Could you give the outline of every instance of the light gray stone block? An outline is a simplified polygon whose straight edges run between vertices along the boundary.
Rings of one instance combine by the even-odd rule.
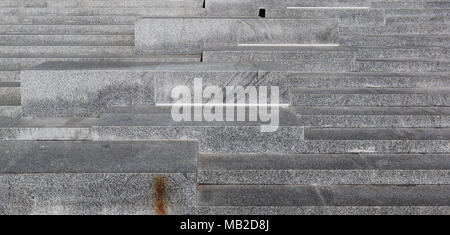
[[[433,153],[450,153],[450,141],[446,140],[310,140],[302,143],[304,147],[304,153],[398,153],[396,154],[405,153],[418,153],[422,154]]]
[[[403,24],[401,25],[375,26],[373,27],[362,26],[352,27],[339,27],[339,34],[343,36],[362,35],[404,35],[417,34],[424,35],[428,34],[435,35],[448,35],[450,31],[450,24]]]
[[[290,207],[313,206],[448,206],[450,203],[449,192],[450,188],[446,185],[389,186],[307,186],[299,185],[293,186],[281,185],[275,186],[271,185],[263,186],[257,186],[253,185],[245,186],[208,186],[204,185],[199,187],[199,206],[273,206],[277,207],[284,206]]]
[[[15,118],[5,118],[0,121],[0,140],[90,140],[92,137],[92,132],[91,128],[97,119],[91,118],[41,118],[37,119],[31,118]]]
[[[59,16],[134,16],[143,17],[158,16],[163,17],[186,16],[205,16],[206,12],[204,8],[175,7],[150,7],[152,8],[144,7],[133,8],[125,7],[110,7],[106,8],[104,7],[100,8],[84,7],[71,8],[61,7],[53,7],[49,8],[0,8],[0,14],[4,16],[46,16],[50,15]]]
[[[34,57],[4,58],[0,58],[0,69],[14,70],[18,70],[35,66],[48,62],[72,62],[99,63],[150,63],[173,62],[200,62],[200,56],[143,56],[139,57],[129,56],[131,57],[115,56],[110,54],[106,54],[104,58],[102,55],[89,55],[87,57],[83,57],[87,55],[76,55],[79,57],[64,57],[32,58]],[[65,56],[60,54],[55,55],[56,56]],[[60,53],[65,54],[62,50]],[[89,57],[90,56],[98,56],[96,57]]]
[[[415,16],[403,16],[399,17],[387,17],[386,20],[386,25],[399,24],[411,24],[430,23],[449,23],[450,21],[450,17],[448,16],[423,16],[419,17]]]
[[[0,46],[0,57],[33,57],[37,58],[54,57],[56,58],[61,57],[95,57],[99,58],[104,57],[130,57],[134,56],[134,46],[73,46],[67,45],[65,46]]]
[[[0,147],[1,151],[0,170],[0,174],[6,174],[69,173],[73,174],[82,173],[103,173],[107,174],[118,173],[197,173],[198,143],[194,141],[135,141],[131,142],[97,141],[0,141]]]
[[[349,36],[344,36],[340,37],[339,43],[344,46],[353,46],[386,47],[390,46],[393,47],[447,47],[450,37],[446,35],[391,35],[351,35]]]
[[[15,82],[20,81],[20,71],[0,71],[0,82]]]
[[[423,107],[430,106],[449,106],[450,104],[448,93],[448,89],[444,88],[429,88],[425,89],[403,88],[366,88],[362,89],[354,88],[334,88],[326,89],[304,88],[296,88],[291,90],[292,100],[292,104],[300,106],[390,106],[404,106],[408,107],[413,106],[419,106]]]
[[[360,25],[373,26],[384,25],[385,20],[384,15],[384,11],[380,9],[353,9],[337,8],[327,9],[321,8],[286,9],[282,9],[270,8],[266,10],[266,17],[273,18],[281,17],[294,18],[304,18],[302,19],[311,18],[337,18],[340,25],[346,25],[351,26]]]
[[[306,207],[269,207],[240,207],[225,206],[221,207],[198,207],[198,213],[202,215],[446,215],[450,214],[450,207],[433,207],[429,206],[423,207],[415,207],[411,206],[399,207],[382,207],[378,206],[362,207],[345,207],[341,206],[337,207],[326,206]]]
[[[22,111],[21,106],[0,106],[0,117],[14,118],[18,118],[22,115]]]
[[[147,214],[151,215],[162,214],[195,214],[195,200],[196,190],[195,174],[144,174],[129,173],[125,174],[26,174],[12,174],[0,175],[0,185],[2,189],[0,193],[1,204],[0,209],[0,214],[76,214],[91,214],[95,215],[112,214]],[[164,192],[160,189],[162,184]]]
[[[296,119],[294,115],[288,111],[281,110],[280,115],[280,123],[278,128],[275,132],[265,133],[261,132],[261,125],[267,125],[268,123],[258,121],[256,122],[248,121],[247,111],[244,122],[235,121],[233,122],[184,121],[178,122],[173,121],[169,108],[145,108],[141,109],[133,109],[127,112],[116,112],[109,114],[104,114],[98,122],[93,127],[94,140],[110,140],[175,139],[188,140],[192,139],[200,141],[200,151],[205,152],[299,152],[303,149],[300,143],[303,138],[303,128],[295,125]]]
[[[293,44],[316,43],[331,43],[337,40],[337,23],[333,20],[293,19],[221,18],[148,18],[137,21],[136,26],[136,52],[139,54],[197,54],[201,53],[204,46],[212,44],[219,45],[260,44]]]
[[[31,46],[29,45],[38,46],[50,45],[55,46],[103,46],[134,46],[134,35],[0,35],[0,45],[5,46]]]
[[[411,8],[399,9],[392,8],[394,9],[386,9],[384,10],[387,17],[392,16],[449,16],[450,14],[447,9],[415,9]]]
[[[396,129],[388,128],[383,129],[379,128],[305,128],[305,139],[308,140],[450,140],[450,128],[441,128],[437,129],[433,128],[394,128]]]
[[[432,60],[410,59],[359,59],[356,61],[357,65],[357,71],[366,72],[383,72],[387,71],[398,72],[450,72],[450,62],[447,60]]]
[[[281,185],[290,184],[322,185],[345,184],[447,184],[449,172],[448,155],[361,155],[347,154],[333,155],[313,154],[309,155],[297,154],[223,154],[205,155],[201,154],[199,160],[199,184],[206,184],[277,184]]]
[[[319,115],[321,116],[313,115],[302,115],[300,111],[298,118],[299,125],[310,127],[329,127],[370,128],[441,128],[450,127],[450,116],[422,115]]]
[[[248,65],[217,63],[157,63],[153,64],[129,63],[88,64],[84,63],[49,63],[22,72],[22,103],[25,115],[32,116],[98,116],[109,107],[115,105],[152,105],[156,103],[173,103],[171,96],[171,91],[174,87],[182,85],[192,85],[194,78],[202,78],[204,85],[215,85],[220,87],[241,85],[245,87],[249,85],[262,86],[280,86],[280,102],[287,102],[286,72],[271,65]]]
[[[58,34],[62,35],[66,34],[70,35],[70,34],[105,35],[132,35],[134,32],[134,25],[0,25],[0,34],[8,35],[25,34],[37,35],[48,34]]]
[[[389,73],[381,72],[379,73],[292,73],[288,75],[288,80],[292,87],[315,88],[439,88],[450,87],[450,81],[445,73],[440,74],[428,73]]]

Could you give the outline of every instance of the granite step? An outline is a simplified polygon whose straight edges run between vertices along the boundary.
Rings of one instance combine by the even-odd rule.
[[[428,24],[425,23],[421,24],[404,24],[398,25],[376,26],[371,27],[365,26],[361,26],[349,27],[347,26],[339,27],[339,36],[366,35],[408,35],[412,34],[427,35],[446,35],[450,34],[450,24],[428,23]]]
[[[377,186],[363,185],[310,186],[306,185],[201,185],[199,189],[199,214],[448,214],[450,200],[449,193],[450,187],[446,185],[413,185],[409,186],[397,185],[381,185]]]
[[[120,0],[96,0],[92,1],[88,0],[63,1],[59,0],[52,0],[16,1],[7,0],[0,3],[0,7],[62,7],[70,8],[71,7],[125,7],[129,8],[150,7],[202,7],[203,3],[203,0],[172,0],[168,1],[148,0],[147,1],[141,0],[130,0],[126,2],[126,3]]]
[[[316,154],[339,154],[354,153],[383,154],[446,154],[450,153],[450,140],[308,140],[302,142],[303,153]]]
[[[308,140],[450,140],[450,129],[448,128],[374,128],[305,128],[305,139]]]
[[[49,58],[0,58],[0,69],[7,70],[18,70],[31,67],[47,62],[79,62],[102,63],[127,63],[134,62],[149,63],[172,62],[200,62],[200,56],[152,56],[118,57],[110,58],[110,56],[115,56],[110,54],[104,55],[74,55],[77,56],[85,56],[87,57],[75,58],[74,57],[68,58],[61,57]],[[92,56],[97,56],[101,58],[92,58]],[[64,55],[55,55],[58,56],[66,56]]]
[[[403,24],[413,24],[432,23],[444,23],[442,24],[450,23],[450,16],[419,16],[421,17],[413,16],[405,16],[401,17],[387,17],[386,20],[386,25]]]
[[[395,9],[404,9],[408,8],[413,9],[446,9],[450,8],[450,2],[446,1],[373,1],[370,5],[371,8]]]
[[[441,88],[450,87],[450,79],[446,73],[439,74],[433,73],[391,73],[381,72],[379,73],[292,73],[288,75],[288,82],[292,87],[307,88]]]
[[[0,106],[17,106],[21,104],[20,83],[14,82],[0,82]]]
[[[51,15],[53,16],[0,16],[0,24],[3,25],[133,25],[135,21],[139,17],[135,16],[57,16]]]
[[[359,154],[254,154],[200,154],[198,165],[198,182],[202,185],[366,185],[386,185],[425,184],[430,185],[449,184],[450,163],[448,154],[429,154],[425,155],[411,154],[387,154],[381,155]]]
[[[449,60],[443,59],[435,59],[437,60],[428,59],[402,58],[396,58],[392,59],[356,59],[356,71],[367,72],[383,72],[387,71],[392,72],[450,72],[450,64]]]
[[[22,106],[26,116],[98,116],[109,107],[115,105],[123,106],[132,105],[156,105],[172,104],[179,99],[172,98],[172,89],[178,86],[186,86],[193,92],[195,78],[199,78],[204,86],[216,86],[220,88],[226,88],[226,86],[257,86],[259,90],[261,86],[280,86],[280,101],[273,101],[278,104],[286,104],[288,100],[286,83],[282,80],[286,77],[286,71],[280,70],[272,65],[239,64],[219,63],[74,63],[51,62],[21,72],[22,94]]]
[[[437,8],[431,9],[417,9],[411,8],[407,7],[409,8],[399,9],[384,9],[384,10],[386,17],[395,16],[418,16],[416,17],[425,16],[436,16],[434,17],[441,16],[448,16],[450,15],[449,8],[445,8],[441,9]]]
[[[132,35],[134,32],[134,25],[0,25],[0,34],[5,35],[56,35],[71,35],[75,34],[80,35]]]
[[[251,18],[219,18],[211,17],[209,18],[146,18],[138,20],[136,24],[136,50],[138,54],[198,54],[202,52],[205,45],[221,45],[270,44],[301,44],[332,43],[337,40],[338,35],[337,26],[337,21],[333,19],[285,19]],[[179,33],[182,28],[184,33]],[[173,30],[167,30],[167,28],[173,28]]]
[[[279,126],[275,132],[262,132],[262,125],[273,125],[266,122],[250,120],[247,114],[248,110],[243,114],[235,115],[234,121],[182,121],[178,122],[173,120],[170,107],[143,107],[139,108],[128,107],[124,107],[116,111],[107,111],[93,127],[93,140],[143,140],[166,139],[198,140],[201,152],[215,153],[226,152],[297,152],[301,151],[301,147],[300,142],[303,138],[303,128],[295,125],[296,117],[289,111],[281,108],[279,118]],[[241,116],[243,121],[237,121]]]
[[[449,93],[449,88],[428,88],[424,89],[416,88],[334,88],[325,89],[305,88],[295,88],[291,90],[292,104],[300,106],[375,106],[404,107],[417,106],[421,107],[434,106],[450,106]]]
[[[266,9],[266,17],[271,18],[285,17],[290,18],[314,19],[323,18],[337,18],[340,25],[344,25],[353,26],[357,25],[374,26],[380,26],[385,24],[384,10],[380,9],[354,9],[338,8],[330,9],[320,8],[286,9]]]
[[[0,120],[0,140],[75,140],[92,140],[92,125],[94,125],[97,120],[96,118],[4,118]]]
[[[40,58],[51,57],[55,58],[62,57],[91,57],[95,58],[110,57],[134,57],[134,46],[0,46],[0,57],[7,58],[15,58],[19,57],[32,58]]]
[[[0,82],[15,82],[20,81],[20,71],[1,71],[0,69]]]
[[[25,17],[32,16],[50,16],[48,15],[57,16],[129,16],[147,17],[154,16],[167,17],[180,16],[203,16],[207,15],[205,9],[201,8],[181,7],[157,7],[147,8],[143,7],[135,8],[111,7],[104,7],[100,8],[86,7],[69,8],[61,7],[53,7],[49,8],[0,8],[0,15],[5,16],[21,16]]]
[[[0,35],[0,46],[70,46],[134,46],[134,35]]]
[[[344,127],[355,128],[357,127],[364,128],[427,128],[450,127],[450,109],[446,107],[359,107],[328,107],[295,107],[299,124],[303,126],[316,127]]]
[[[339,44],[343,46],[352,47],[417,47],[437,47],[448,48],[450,41],[450,35],[352,35],[340,37]]]
[[[336,44],[325,46],[316,46],[290,47],[277,47],[271,46],[265,47],[251,46],[223,47],[205,48],[203,52],[203,61],[208,62],[257,62],[280,63],[283,65],[296,64],[305,64],[311,62],[320,62],[324,64],[331,64],[335,61],[345,60],[349,63],[355,58],[393,58],[450,59],[450,48],[440,47],[393,47],[389,46],[379,47],[358,47],[354,46],[350,47],[340,46]]]
[[[1,206],[0,214],[195,214],[196,177],[198,152],[198,143],[190,141],[144,141],[122,142],[106,141],[102,142],[82,141],[0,141],[0,185],[2,189],[0,193]]]
[[[22,115],[22,111],[21,106],[0,106],[0,117],[5,118],[18,118]]]

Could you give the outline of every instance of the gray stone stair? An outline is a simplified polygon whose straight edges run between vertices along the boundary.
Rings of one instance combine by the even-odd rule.
[[[196,176],[198,152],[198,146],[196,142],[188,141],[137,141],[131,142],[49,141],[0,141],[1,152],[0,167],[0,185],[2,189],[0,193],[0,214],[192,214],[196,213],[195,203],[196,199]]]
[[[2,0],[0,4],[0,214],[450,214],[450,123],[449,30],[450,4],[448,0],[324,0],[129,0]],[[251,120],[248,113],[256,108],[255,104],[239,108],[244,113],[234,113],[228,121],[225,112],[216,120],[195,119],[195,113],[210,106],[196,102],[217,102],[211,97],[196,101],[188,121],[175,121],[171,112],[176,98],[172,97],[173,87],[198,85],[198,78],[202,78],[202,88],[213,85],[224,91],[230,86],[279,86],[280,99],[269,107],[270,112],[280,109],[279,125],[261,119]],[[237,96],[237,102],[246,98]]]
[[[303,140],[303,128],[296,125],[296,116],[288,110],[280,110],[279,126],[277,132],[267,133],[261,132],[261,125],[271,125],[261,121],[255,122],[249,121],[248,111],[245,112],[246,117],[238,116],[233,120],[238,120],[237,117],[242,117],[244,121],[222,122],[217,121],[213,122],[202,121],[180,122],[173,121],[171,115],[171,108],[157,107],[143,107],[120,108],[119,110],[106,111],[104,115],[93,125],[93,140],[117,140],[164,139],[199,140],[199,147],[201,152],[209,152],[213,153],[222,152],[300,152],[302,148],[299,142]],[[235,115],[239,115],[236,111]]]
[[[48,45],[55,46],[67,46],[69,45],[76,46],[134,46],[134,35],[0,35],[0,46],[44,46]]]
[[[11,117],[9,118],[2,118],[0,121],[0,140],[22,140],[26,141],[33,140],[92,140],[92,127],[98,119],[94,118],[31,118]]]
[[[205,185],[199,187],[199,213],[206,214],[449,214],[448,185],[422,185],[400,186],[395,185],[389,186],[364,186],[360,185],[334,186],[284,185]]]
[[[392,185],[421,184],[434,185],[449,184],[449,154],[432,154],[428,155],[412,154],[309,154],[254,154],[200,154],[199,161],[199,184],[206,185]]]
[[[406,107],[417,106],[421,107],[436,106],[444,106],[448,107],[450,103],[448,99],[449,89],[447,88],[425,88],[421,89],[417,88],[335,88],[324,89],[316,88],[296,88],[291,90],[292,100],[292,105],[305,106],[373,106]]]

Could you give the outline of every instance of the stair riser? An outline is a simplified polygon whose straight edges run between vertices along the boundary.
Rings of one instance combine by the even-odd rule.
[[[9,35],[25,34],[38,35],[47,34],[70,35],[77,34],[100,35],[132,35],[134,32],[134,25],[81,25],[83,26],[75,25],[14,25],[8,26],[0,25],[0,34]]]
[[[401,116],[387,115],[389,116],[375,115],[366,116],[334,115],[322,115],[318,116],[312,115],[303,115],[299,114],[299,125],[303,126],[318,127],[338,127],[361,128],[378,128],[382,127],[391,128],[404,128],[408,127],[421,128],[439,128],[450,127],[450,116],[409,116],[405,115]]]
[[[14,118],[18,118],[20,117],[22,113],[21,113],[22,111],[20,106],[0,106],[0,117]]]
[[[442,36],[425,36],[427,35],[419,36],[368,36],[361,35],[357,36],[345,36],[340,39],[340,44],[343,46],[351,46],[384,47],[447,47],[450,40],[450,37],[444,35]]]
[[[445,76],[421,75],[423,76],[406,75],[402,76],[389,74],[371,75],[362,75],[364,74],[357,75],[349,74],[345,75],[321,74],[291,74],[288,79],[292,87],[315,88],[439,88],[450,87],[450,79]]]
[[[397,95],[391,94],[367,95],[357,94],[333,94],[329,95],[325,94],[295,94],[292,99],[292,104],[302,106],[384,106],[388,107],[399,106],[418,106],[422,107],[429,106],[450,106],[450,97],[447,95],[437,95],[415,94],[401,94]]]
[[[304,153],[334,153],[338,154],[343,153],[395,153],[418,153],[422,154],[435,153],[450,153],[450,141],[446,140],[445,141],[421,140],[410,140],[406,141],[394,140],[388,141],[384,140],[374,141],[359,141],[355,140],[341,141],[314,141],[310,140],[303,143],[304,149]]]
[[[374,60],[372,61],[366,60],[368,61],[357,60],[357,71],[366,72],[384,72],[388,71],[393,72],[450,72],[450,62],[444,61],[378,61]]]
[[[0,185],[7,190],[2,190],[0,198],[2,206],[0,210],[0,214],[156,214],[195,214],[196,176],[193,174],[87,174],[27,174],[23,175],[0,175]],[[164,191],[160,197],[159,181],[163,178],[166,182],[163,186]]]
[[[412,185],[423,184],[432,185],[449,184],[450,180],[448,178],[450,171],[446,170],[438,171],[409,170],[395,171],[361,170],[256,170],[242,170],[244,171],[223,170],[217,171],[199,170],[199,184],[214,185]]]
[[[197,54],[201,53],[204,46],[208,44],[224,45],[253,44],[288,44],[321,43],[331,43],[337,40],[337,22],[333,20],[313,20],[291,19],[268,19],[262,20],[258,19],[218,18],[202,18],[182,19],[178,18],[166,19],[159,18],[155,19],[142,19],[137,21],[136,26],[136,48],[138,54]],[[182,29],[183,35],[179,34]],[[173,30],[166,30],[171,27]]]
[[[94,127],[94,131],[93,136],[94,140],[136,140],[143,139],[147,140],[162,139],[195,139],[200,141],[200,152],[216,153],[225,152],[278,152],[282,153],[295,152],[301,152],[302,148],[299,143],[303,138],[303,128],[299,127],[279,127],[277,131],[272,133],[262,133],[260,126],[250,127],[246,126],[224,127],[154,127],[150,126],[144,127],[111,127],[101,126],[99,127]]]
[[[134,57],[134,47],[119,46],[121,47],[110,47],[82,46],[78,47],[74,46],[47,46],[37,47],[39,46],[31,47],[10,46],[6,47],[0,47],[1,50],[0,55],[2,57],[35,57],[41,58],[50,57],[93,57]],[[12,60],[10,63],[14,63]],[[8,60],[7,58],[3,60]]]
[[[20,105],[21,100],[20,89],[19,87],[0,87],[0,106],[13,106]]]
[[[203,8],[125,8],[121,7],[101,8],[66,8],[60,7],[58,8],[0,8],[0,14],[4,16],[46,16],[50,15],[61,16],[128,16],[145,17],[158,16],[162,17],[189,16],[193,17],[196,16],[204,16],[207,14]]]
[[[7,46],[56,46],[61,45],[65,46],[69,45],[74,46],[134,46],[134,36],[130,35],[0,35],[0,45]]]

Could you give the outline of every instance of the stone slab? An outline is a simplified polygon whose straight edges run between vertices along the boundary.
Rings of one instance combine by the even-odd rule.
[[[294,44],[317,43],[331,43],[337,40],[337,22],[333,20],[291,19],[269,19],[247,18],[147,18],[136,21],[136,50],[137,54],[198,54],[202,52],[204,45],[211,45],[209,44],[222,45],[255,44]]]

